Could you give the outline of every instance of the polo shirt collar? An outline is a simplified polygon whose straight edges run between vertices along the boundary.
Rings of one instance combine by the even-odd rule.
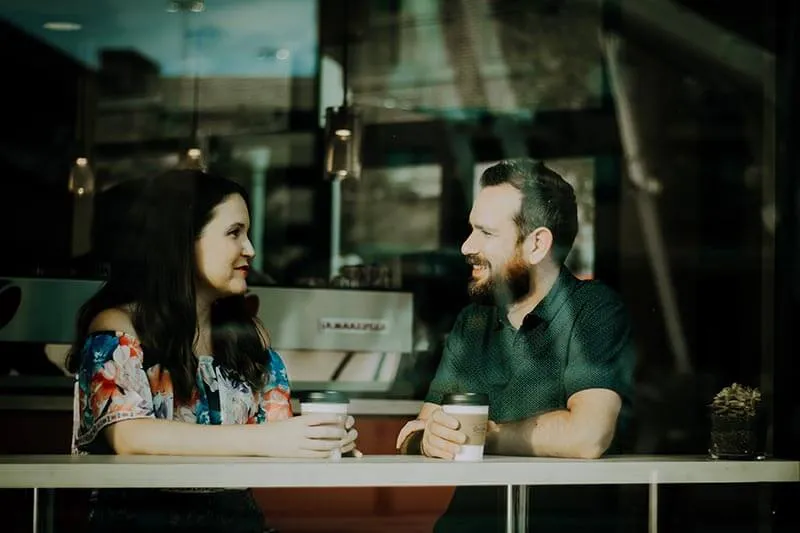
[[[545,296],[523,320],[520,330],[531,329],[543,322],[547,323],[552,321],[558,311],[566,302],[571,291],[570,289],[576,279],[566,267],[562,266],[559,271],[558,277],[551,288]],[[497,329],[505,327],[512,327],[507,317],[507,313],[500,306],[494,305],[494,316]]]

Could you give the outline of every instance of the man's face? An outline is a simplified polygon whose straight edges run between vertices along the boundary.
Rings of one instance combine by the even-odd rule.
[[[469,284],[469,294],[476,302],[488,304],[493,303],[506,304],[515,302],[527,295],[531,288],[531,265],[524,259],[518,229],[513,217],[520,211],[522,197],[520,192],[511,185],[504,184],[482,188],[476,197],[470,216],[471,233],[460,249],[472,267],[472,278]]]

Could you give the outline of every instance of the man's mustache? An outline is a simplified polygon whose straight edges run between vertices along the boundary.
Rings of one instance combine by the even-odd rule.
[[[481,258],[480,256],[473,254],[474,255],[469,255],[465,258],[467,263],[474,266],[489,266],[489,262]]]

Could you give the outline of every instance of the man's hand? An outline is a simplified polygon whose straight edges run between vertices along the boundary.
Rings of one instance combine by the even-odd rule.
[[[435,458],[453,459],[461,444],[465,443],[467,438],[465,434],[459,430],[459,421],[445,413],[440,405],[425,401],[417,418],[408,422],[400,431],[395,445],[401,454],[420,454]]]
[[[467,438],[466,434],[459,430],[460,423],[457,419],[445,413],[442,409],[438,409],[433,414],[426,422],[421,444],[421,451],[425,456],[452,460],[460,450],[460,446],[466,442]]]

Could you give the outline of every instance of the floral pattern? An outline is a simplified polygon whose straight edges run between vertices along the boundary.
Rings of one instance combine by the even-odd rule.
[[[254,392],[246,382],[237,379],[217,364],[212,356],[199,356],[195,390],[189,402],[177,403],[174,398],[172,382],[168,370],[162,371],[158,364],[144,370],[142,348],[137,339],[123,332],[97,332],[89,335],[83,345],[81,366],[76,377],[76,398],[73,437],[73,451],[78,454],[97,450],[96,437],[103,428],[120,420],[140,418],[153,418],[203,424],[258,424],[286,419],[292,416],[288,375],[280,355],[272,349],[267,349],[270,359],[268,376],[263,390]]]

